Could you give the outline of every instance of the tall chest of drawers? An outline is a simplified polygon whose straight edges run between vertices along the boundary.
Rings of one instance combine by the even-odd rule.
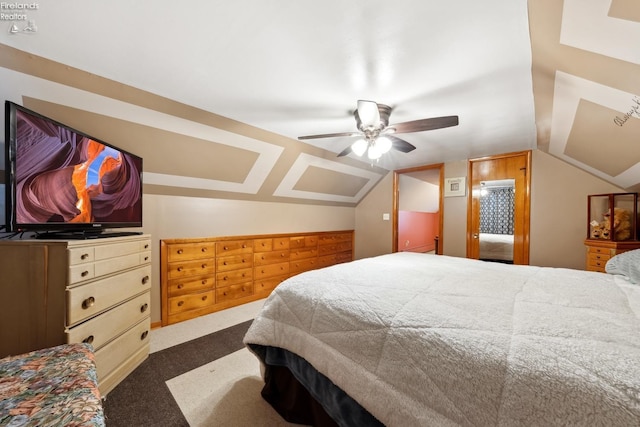
[[[162,325],[168,325],[259,299],[267,297],[276,286],[288,277],[310,270],[353,260],[353,230],[309,233],[299,233],[172,239],[161,240],[161,285]]]
[[[104,396],[148,357],[149,350],[151,269],[151,241],[148,235],[130,236],[84,240],[24,240],[0,242],[0,325],[0,357],[21,353],[65,343],[84,342],[93,344],[100,391]]]
[[[589,271],[605,272],[605,268],[607,261],[616,255],[627,251],[640,248],[640,241],[615,241],[600,239],[585,239],[585,245],[587,250],[586,255],[586,270]]]

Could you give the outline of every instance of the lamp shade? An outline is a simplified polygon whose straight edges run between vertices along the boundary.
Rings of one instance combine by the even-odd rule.
[[[368,145],[369,145],[367,141],[363,139],[359,139],[353,143],[351,147],[352,151],[358,156],[362,156],[367,149]]]

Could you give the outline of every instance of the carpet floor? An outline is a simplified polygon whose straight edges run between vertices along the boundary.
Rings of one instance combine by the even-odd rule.
[[[264,301],[253,303],[155,330],[151,334],[151,355],[139,367],[105,397],[104,406],[107,427],[152,426],[156,427],[199,426],[270,426],[294,426],[282,419],[259,395],[263,385],[258,359],[243,346],[242,340],[252,320]]]

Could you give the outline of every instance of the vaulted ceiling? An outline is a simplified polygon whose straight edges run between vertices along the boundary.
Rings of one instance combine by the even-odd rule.
[[[37,9],[1,10],[16,20],[0,22],[6,29],[0,39],[0,75],[5,83],[1,95],[85,131],[144,155],[146,185],[151,192],[248,198],[267,200],[301,200],[354,205],[388,170],[538,148],[628,190],[640,190],[640,49],[640,4],[633,0],[510,0],[429,2],[420,0],[374,1],[312,0],[152,2],[60,0],[37,3]],[[400,135],[418,148],[408,154],[393,151],[374,163],[354,157],[334,157],[354,140],[350,136],[297,142],[298,135],[356,131],[353,111],[359,98],[392,106],[391,123],[458,114],[460,125],[450,128]]]

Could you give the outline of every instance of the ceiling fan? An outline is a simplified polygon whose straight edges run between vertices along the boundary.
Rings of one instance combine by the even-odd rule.
[[[392,148],[402,152],[407,153],[415,149],[414,145],[393,135],[395,134],[419,132],[455,126],[459,123],[458,116],[447,116],[422,119],[389,125],[389,118],[391,111],[391,107],[371,101],[359,100],[354,114],[358,130],[357,132],[347,132],[301,136],[297,139],[302,140],[348,136],[360,138],[337,155],[340,157],[353,152],[360,157],[367,151],[369,159],[374,160],[379,158]]]

